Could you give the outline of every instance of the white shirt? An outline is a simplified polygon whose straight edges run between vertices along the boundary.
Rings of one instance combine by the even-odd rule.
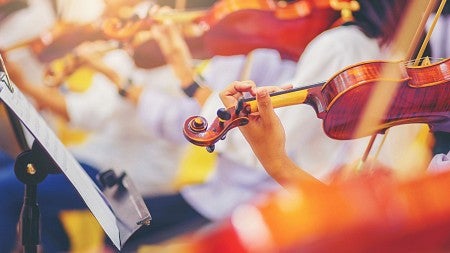
[[[428,166],[428,171],[432,173],[438,173],[444,171],[448,171],[450,168],[450,151],[446,154],[436,154],[431,161],[429,167]]]

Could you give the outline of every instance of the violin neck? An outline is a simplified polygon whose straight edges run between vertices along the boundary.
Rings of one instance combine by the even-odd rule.
[[[173,22],[176,23],[188,23],[193,21],[205,15],[207,11],[203,10],[192,10],[190,11],[176,11],[172,13],[166,13],[158,14],[151,16],[152,19],[160,22],[164,22],[168,20]]]
[[[312,85],[301,87],[291,89],[272,93],[270,94],[272,105],[275,108],[283,107],[288,106],[307,103],[306,102],[310,93],[311,89],[322,86],[326,82],[321,82]],[[249,107],[249,113],[257,112],[258,110],[256,98],[252,97],[252,98],[243,99],[244,104]]]

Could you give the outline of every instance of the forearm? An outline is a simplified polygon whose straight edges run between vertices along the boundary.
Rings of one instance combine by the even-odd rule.
[[[288,156],[283,154],[276,157],[266,158],[262,157],[258,157],[263,166],[270,176],[275,180],[282,186],[286,188],[297,185],[301,187],[321,188],[326,186],[326,185],[297,166]]]
[[[16,86],[26,95],[32,98],[40,109],[45,109],[49,110],[53,113],[69,121],[69,115],[67,109],[65,98],[58,88],[55,88],[44,85],[38,85],[32,84],[27,80],[22,72],[21,68],[17,65],[9,62],[7,66],[10,71],[9,72],[11,79]]]
[[[103,74],[109,79],[119,88],[120,88],[123,81],[119,74],[117,73],[109,67],[100,59],[90,59],[87,63],[90,67],[99,72]]]
[[[172,69],[175,75],[180,80],[180,87],[184,92],[195,80],[196,72],[193,66],[192,57],[188,47],[178,28],[172,25],[166,25],[155,29],[159,32],[158,41],[159,45],[165,57],[168,64]],[[197,86],[196,91],[188,96],[193,98],[202,106],[212,92],[208,87],[202,86]]]

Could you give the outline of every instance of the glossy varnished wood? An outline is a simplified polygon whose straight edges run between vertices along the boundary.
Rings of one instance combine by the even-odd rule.
[[[450,116],[449,104],[450,98],[450,76],[449,72],[450,60],[447,60],[423,67],[410,67],[401,62],[396,63],[379,61],[362,63],[348,68],[336,75],[325,84],[322,90],[322,103],[326,105],[326,112],[319,112],[318,116],[323,119],[323,125],[325,133],[334,139],[349,139],[362,137],[383,131],[392,126],[410,123],[426,123],[432,126],[449,120]],[[366,105],[373,94],[374,89],[388,90],[395,89],[394,97],[381,97],[383,103],[388,103],[388,111],[379,119],[374,119],[373,123],[363,129],[355,129],[361,124],[360,120],[366,111]],[[365,116],[368,120],[372,120],[369,114]]]

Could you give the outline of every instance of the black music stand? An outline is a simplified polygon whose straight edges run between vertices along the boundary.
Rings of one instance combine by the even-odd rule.
[[[35,141],[31,149],[24,151],[17,156],[14,166],[14,170],[17,178],[25,185],[24,194],[24,200],[21,211],[19,232],[24,250],[27,253],[33,253],[37,252],[37,248],[40,240],[40,228],[39,224],[40,218],[40,213],[37,201],[37,185],[44,180],[51,170],[55,170],[54,166],[48,158],[39,143]]]
[[[69,179],[116,247],[120,250],[130,236],[143,225],[150,225],[151,216],[142,198],[131,179],[124,173],[117,177],[112,169],[98,174],[98,179],[102,189],[98,187],[70,154],[22,94],[12,85],[1,57],[0,58],[0,101],[5,105],[8,117],[14,132],[14,134],[22,152],[16,158],[14,168],[16,176],[25,185],[24,198],[19,224],[21,240],[25,253],[36,253],[40,239],[40,213],[37,201],[37,187],[49,174],[62,173]],[[31,149],[23,130],[27,130],[34,139]]]

